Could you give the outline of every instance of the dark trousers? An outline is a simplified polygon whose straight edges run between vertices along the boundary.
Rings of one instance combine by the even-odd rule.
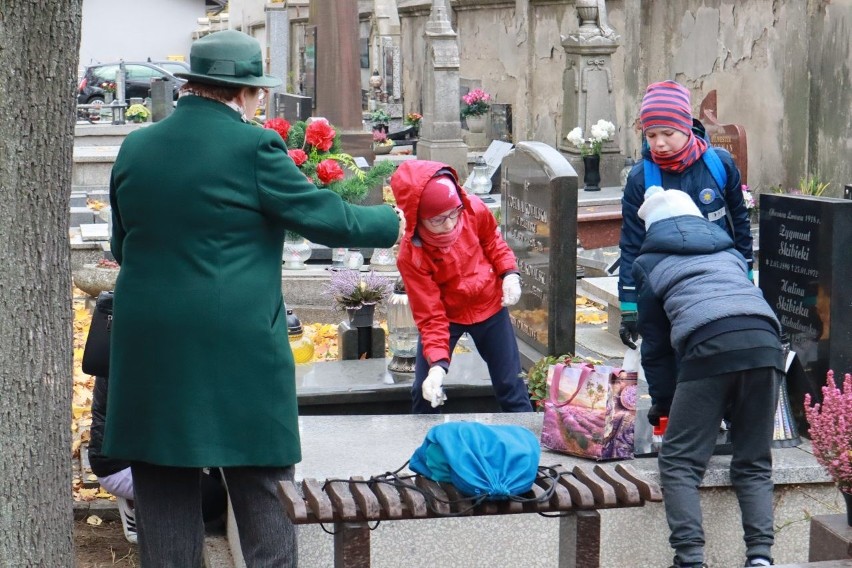
[[[132,462],[131,467],[133,477],[140,560],[142,568],[200,568],[202,564],[204,533],[201,503],[202,499],[201,468],[187,468],[160,466],[141,462]],[[278,498],[277,485],[279,481],[294,479],[294,466],[280,468],[264,467],[232,467],[222,468],[238,529],[243,555],[248,568],[295,568],[297,564],[297,546],[295,529]]]
[[[670,543],[682,564],[701,563],[704,559],[704,536],[698,489],[713,451],[723,414],[729,409],[733,453],[730,466],[730,477],[739,503],[747,555],[769,557],[774,540],[773,521],[772,442],[774,423],[781,373],[773,368],[767,367],[678,382],[670,412],[668,425],[658,459],[667,520],[670,528]]]
[[[487,365],[496,398],[504,412],[533,412],[526,386],[520,375],[521,371],[520,358],[516,340],[507,309],[503,308],[495,315],[480,323],[469,325],[450,323],[450,342],[449,349],[452,353],[461,335],[466,332],[471,336],[478,351]],[[415,369],[415,377],[412,389],[412,412],[416,414],[437,414],[441,412],[440,407],[432,408],[430,402],[422,398],[421,386],[429,371],[429,365],[422,353],[422,343],[418,341]]]

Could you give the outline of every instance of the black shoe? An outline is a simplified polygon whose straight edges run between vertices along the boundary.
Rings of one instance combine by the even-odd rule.
[[[757,567],[774,565],[773,559],[762,556],[752,556],[754,557],[749,557],[744,565],[746,567]]]
[[[681,563],[677,557],[674,557],[672,566],[669,568],[708,568],[707,563]]]

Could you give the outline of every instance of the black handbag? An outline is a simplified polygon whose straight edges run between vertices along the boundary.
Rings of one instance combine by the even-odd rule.
[[[113,291],[104,291],[98,296],[85,346],[81,365],[83,372],[90,375],[108,377],[109,373],[110,343],[110,335],[113,313]]]

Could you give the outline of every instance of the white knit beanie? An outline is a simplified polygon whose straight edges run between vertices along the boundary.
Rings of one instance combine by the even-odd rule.
[[[697,206],[689,195],[679,190],[666,190],[658,186],[652,186],[646,190],[644,202],[638,212],[639,217],[645,222],[646,229],[653,223],[667,218],[687,215],[703,217]]]

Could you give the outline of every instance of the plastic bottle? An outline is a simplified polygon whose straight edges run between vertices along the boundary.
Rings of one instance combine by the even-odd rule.
[[[658,425],[653,426],[652,440],[651,445],[653,451],[658,453],[662,445],[663,439],[667,427],[668,419],[667,415],[660,417]]]

